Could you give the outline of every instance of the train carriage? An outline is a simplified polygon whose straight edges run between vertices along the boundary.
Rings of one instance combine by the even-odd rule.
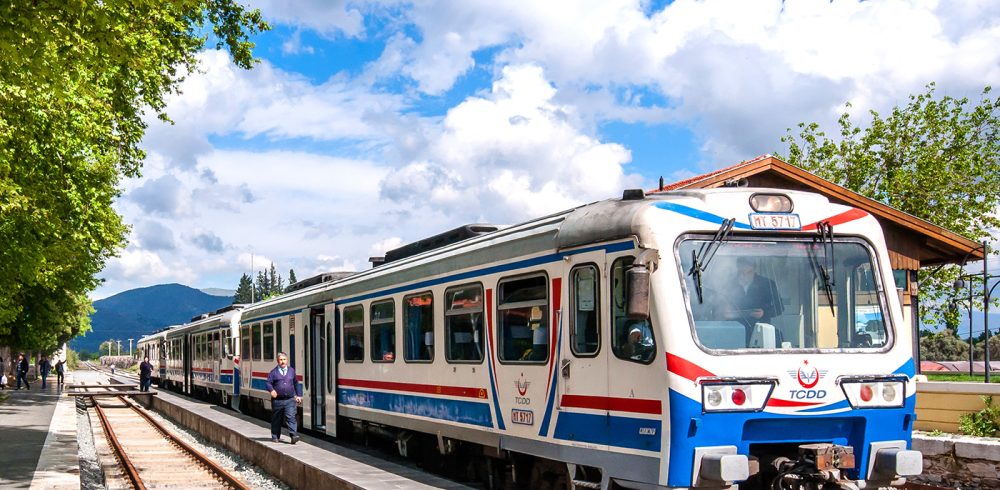
[[[741,488],[851,488],[897,485],[921,470],[920,454],[909,449],[914,412],[912,335],[904,321],[881,231],[874,217],[812,193],[767,189],[729,188],[644,195],[640,190],[507,228],[468,228],[464,234],[447,233],[389,252],[386,263],[367,271],[317,284],[245,308],[239,320],[237,362],[244,373],[231,393],[252,408],[265,409],[269,396],[263,384],[278,352],[287,351],[305,392],[301,414],[304,427],[336,436],[343,428],[392,437],[401,454],[467,456],[475,451],[505,463],[488,466],[492,482],[519,475],[517,484],[535,485],[552,476],[583,486],[646,488],[723,488],[739,482]],[[172,341],[178,332],[166,335],[169,374]]]

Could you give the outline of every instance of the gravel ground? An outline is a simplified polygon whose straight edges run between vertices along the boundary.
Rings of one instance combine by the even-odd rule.
[[[278,480],[271,477],[242,458],[226,450],[207,442],[199,435],[176,424],[154,411],[148,411],[155,419],[163,424],[183,440],[215,461],[221,466],[235,475],[252,488],[262,490],[283,490],[291,488]],[[105,488],[103,476],[99,465],[96,461],[96,454],[86,408],[78,404],[77,415],[81,477],[81,490],[95,490]],[[76,371],[75,382],[81,384],[94,384],[99,381],[106,382],[107,377],[94,372]]]

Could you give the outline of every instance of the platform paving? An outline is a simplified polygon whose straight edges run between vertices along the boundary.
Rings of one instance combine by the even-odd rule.
[[[46,388],[42,390],[40,380],[31,383],[31,389],[5,390],[6,400],[0,404],[0,480],[0,488],[9,489],[53,488],[58,489],[80,488],[78,454],[76,439],[76,416],[74,399],[62,395],[53,375],[49,379]],[[66,373],[66,383],[72,383],[72,373]]]

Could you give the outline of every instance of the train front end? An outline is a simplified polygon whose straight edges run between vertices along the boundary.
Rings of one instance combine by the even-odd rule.
[[[663,470],[667,487],[724,487],[737,483],[743,488],[865,488],[898,485],[922,471],[921,453],[910,450],[915,398],[911,327],[904,315],[878,221],[863,211],[835,204],[816,194],[746,189],[683,194],[654,202],[649,224],[659,251],[659,269],[652,277],[653,317],[661,320],[668,374],[669,442]]]

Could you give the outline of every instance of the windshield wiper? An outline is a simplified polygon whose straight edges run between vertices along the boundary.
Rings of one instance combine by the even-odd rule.
[[[817,223],[817,230],[819,235],[818,240],[823,248],[825,264],[821,264],[819,260],[810,248],[809,256],[815,271],[819,271],[818,272],[828,299],[829,306],[832,314],[835,318],[836,312],[834,304],[835,270],[835,266],[834,247],[832,225],[827,221]]]
[[[703,243],[701,247],[697,252],[692,249],[692,267],[688,274],[694,277],[698,296],[699,304],[703,303],[703,288],[702,277],[703,273],[707,271],[708,266],[715,254],[720,247],[728,238],[735,224],[735,218],[723,220],[722,224],[711,241]]]

